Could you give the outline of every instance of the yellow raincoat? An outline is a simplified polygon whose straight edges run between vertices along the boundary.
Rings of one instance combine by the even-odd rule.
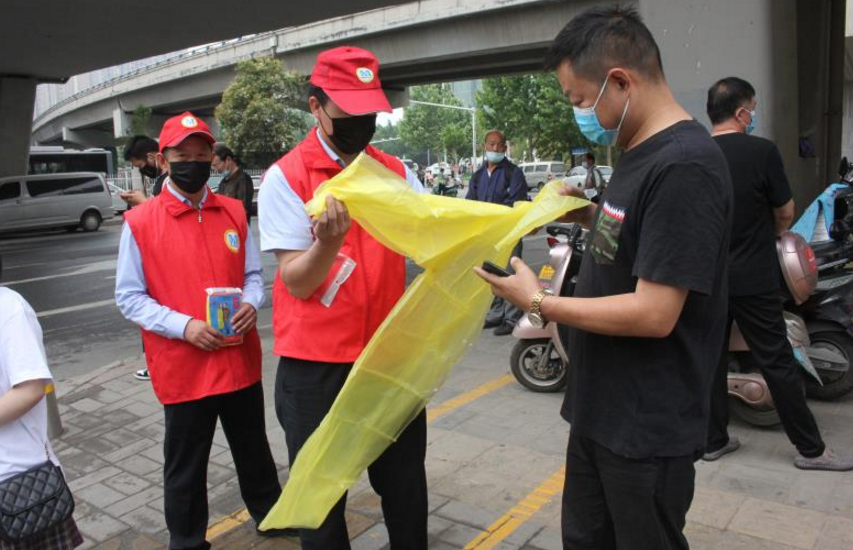
[[[503,266],[516,243],[525,235],[571,210],[590,204],[585,200],[559,195],[560,182],[549,183],[532,202],[518,202],[515,207],[416,193],[403,179],[363,153],[342,172],[319,187],[306,207],[310,216],[322,215],[328,194],[345,203],[352,218],[385,246],[412,259],[425,270],[407,290],[360,355],[330,411],[300,451],[281,496],[261,525],[261,529],[292,527],[317,528],[334,505],[426,405],[447,378],[455,363],[480,335],[483,319],[492,299],[489,286],[471,271],[487,259]]]

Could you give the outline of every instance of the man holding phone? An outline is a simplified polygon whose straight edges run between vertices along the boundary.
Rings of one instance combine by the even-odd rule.
[[[571,423],[562,511],[563,548],[569,550],[593,548],[689,548],[683,530],[692,499],[695,479],[694,461],[702,455],[707,428],[711,383],[726,325],[728,247],[732,212],[732,187],[724,156],[707,131],[678,104],[665,80],[658,45],[634,8],[594,8],[575,17],[554,39],[547,59],[574,111],[581,133],[599,145],[617,145],[624,149],[600,205],[573,212],[563,221],[578,222],[591,229],[573,298],[553,296],[542,290],[537,277],[518,257],[512,260],[516,275],[499,278],[477,269],[497,294],[530,313],[531,323],[552,321],[569,326],[570,374],[562,416]]]

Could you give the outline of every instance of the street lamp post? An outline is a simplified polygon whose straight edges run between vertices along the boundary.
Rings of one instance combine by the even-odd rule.
[[[476,151],[476,108],[451,105],[438,103],[410,100],[410,104],[416,104],[437,107],[466,111],[471,113],[472,121],[472,155],[471,160],[472,172],[474,169],[477,156]]]

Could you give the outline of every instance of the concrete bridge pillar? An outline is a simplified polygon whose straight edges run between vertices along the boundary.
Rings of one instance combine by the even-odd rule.
[[[0,177],[5,176],[25,174],[27,170],[28,159],[37,81],[33,78],[19,77],[1,77],[0,82],[0,141],[3,145],[0,149]]]

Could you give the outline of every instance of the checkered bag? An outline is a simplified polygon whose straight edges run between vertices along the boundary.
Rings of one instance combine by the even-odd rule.
[[[72,515],[74,508],[74,501],[69,488],[60,469],[49,460],[0,483],[0,539],[7,542],[17,542],[25,540],[67,520]]]

